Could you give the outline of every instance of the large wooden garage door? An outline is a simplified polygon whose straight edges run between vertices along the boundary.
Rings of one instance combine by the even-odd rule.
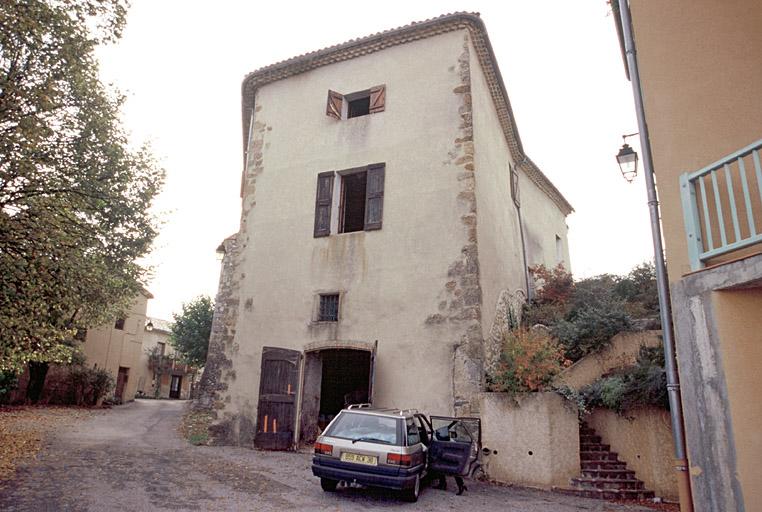
[[[255,437],[255,444],[258,448],[273,450],[287,450],[294,444],[294,430],[296,422],[296,404],[299,370],[299,364],[301,353],[297,351],[273,347],[263,347],[261,367],[257,425],[257,433]]]

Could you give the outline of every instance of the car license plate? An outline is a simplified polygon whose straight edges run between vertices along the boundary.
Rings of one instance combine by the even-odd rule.
[[[377,456],[372,456],[352,453],[350,452],[343,452],[341,455],[340,460],[345,462],[349,462],[367,465],[377,466]]]

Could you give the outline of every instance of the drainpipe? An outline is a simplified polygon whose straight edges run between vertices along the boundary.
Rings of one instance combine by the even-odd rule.
[[[680,512],[693,512],[693,506],[687,460],[683,413],[678,372],[676,363],[671,310],[667,273],[662,242],[658,197],[655,184],[650,142],[643,104],[643,99],[631,22],[628,0],[618,0],[621,25],[627,62],[631,80],[639,130],[650,216],[657,286],[663,335],[663,345],[665,357],[665,365],[674,447],[675,461],[680,501]]]
[[[530,280],[527,257],[527,252],[526,248],[522,214],[521,213],[520,200],[518,205],[514,199],[514,204],[516,208],[520,231],[520,238],[522,249],[525,284],[526,289],[525,300],[528,301],[533,298],[530,296]],[[527,161],[527,157],[525,155],[524,158],[520,164],[515,168],[518,173],[518,169],[523,167]],[[513,176],[510,176],[510,180],[513,181]],[[518,194],[518,183],[516,189]]]

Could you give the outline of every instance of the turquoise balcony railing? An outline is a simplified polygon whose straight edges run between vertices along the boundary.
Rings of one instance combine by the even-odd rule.
[[[692,270],[703,268],[710,259],[762,242],[762,167],[759,154],[762,149],[762,139],[696,171],[687,173],[680,176],[682,206],[688,243],[688,250]]]

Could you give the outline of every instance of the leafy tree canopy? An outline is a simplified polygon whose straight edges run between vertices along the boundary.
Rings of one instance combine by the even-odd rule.
[[[116,317],[141,290],[148,270],[137,261],[148,252],[156,233],[157,221],[148,211],[165,178],[146,147],[131,149],[118,116],[123,97],[100,82],[94,48],[99,44],[117,41],[126,20],[125,0],[11,0],[0,2],[0,370],[17,371],[29,362],[64,362],[71,357],[72,347],[64,343],[78,328],[95,326]]]
[[[183,305],[181,314],[173,314],[174,323],[171,327],[170,342],[177,352],[190,364],[197,367],[205,366],[209,340],[211,332],[214,307],[212,300],[207,296],[202,295]]]

